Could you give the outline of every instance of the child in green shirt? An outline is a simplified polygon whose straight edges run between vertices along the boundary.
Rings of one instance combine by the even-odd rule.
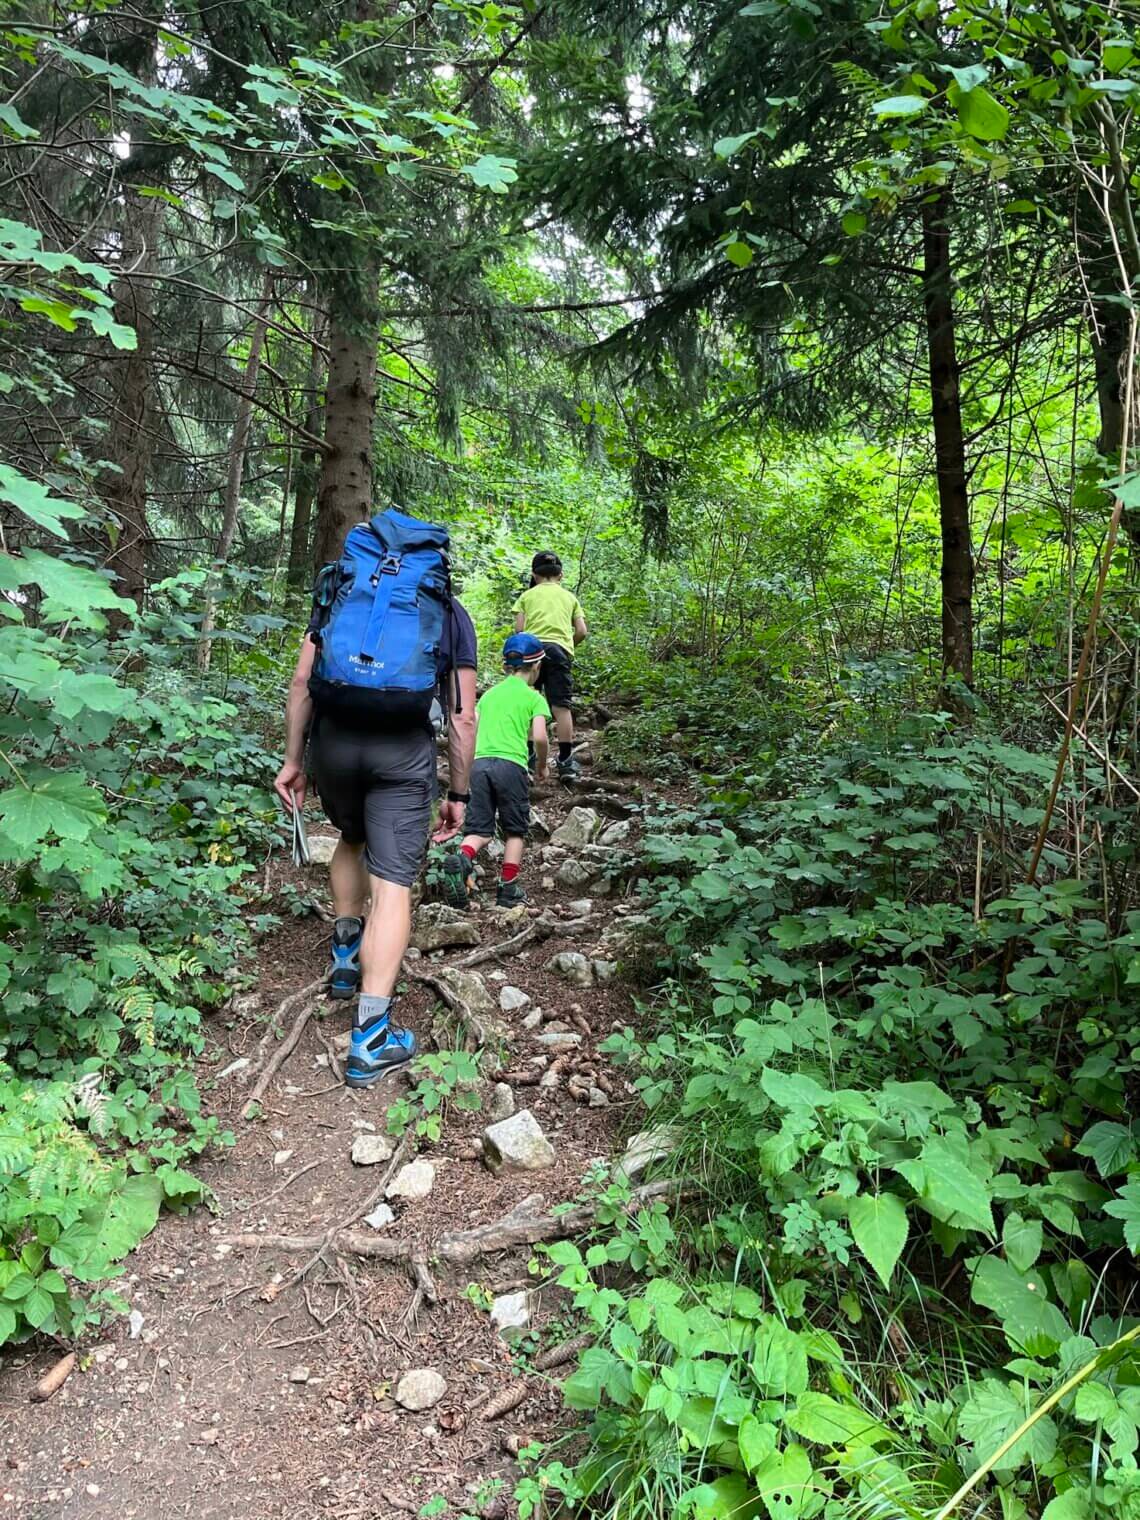
[[[466,815],[467,833],[457,854],[444,861],[447,896],[459,907],[468,903],[472,865],[479,850],[494,836],[497,820],[505,839],[504,861],[496,901],[499,906],[513,907],[528,901],[518,878],[530,816],[528,761],[528,741],[536,750],[538,779],[544,778],[548,757],[547,720],[551,715],[546,699],[535,689],[544,661],[543,644],[529,633],[516,633],[506,640],[503,652],[506,677],[486,692],[476,706],[476,740]]]
[[[559,748],[557,764],[559,779],[570,784],[578,778],[581,769],[573,754],[574,726],[572,712],[573,690],[572,665],[574,650],[587,636],[588,632],[583,610],[576,596],[562,585],[563,568],[560,558],[549,550],[533,556],[531,588],[518,597],[513,607],[516,632],[533,634],[542,644],[545,656],[538,682],[553,711]]]

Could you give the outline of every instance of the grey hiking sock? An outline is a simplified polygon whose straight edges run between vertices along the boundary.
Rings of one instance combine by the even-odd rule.
[[[353,916],[345,916],[336,918],[334,926],[334,940],[341,945],[349,944],[361,935],[363,927],[363,919]]]
[[[359,997],[354,1013],[354,1029],[365,1029],[375,1025],[379,1021],[387,1021],[393,1001],[391,996],[363,995]]]

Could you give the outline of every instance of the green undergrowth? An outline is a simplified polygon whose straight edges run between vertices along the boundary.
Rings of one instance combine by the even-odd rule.
[[[0,1344],[40,1332],[69,1338],[120,1302],[106,1285],[127,1253],[153,1226],[163,1205],[182,1208],[203,1200],[205,1189],[185,1164],[209,1146],[230,1140],[203,1111],[191,1064],[205,1049],[203,1015],[227,999],[255,933],[270,922],[250,911],[245,882],[261,864],[278,830],[268,787],[271,759],[247,729],[254,691],[224,677],[228,640],[251,646],[264,618],[219,636],[216,676],[199,683],[193,665],[201,576],[185,575],[155,588],[146,614],[117,598],[105,577],[80,561],[30,550],[0,567],[0,995]]]
[[[660,1203],[646,1216],[651,1246],[630,1257],[627,1226],[547,1253],[597,1340],[564,1387],[568,1404],[588,1414],[586,1455],[549,1476],[567,1512],[624,1520],[965,1515],[1017,1520],[1140,1517],[1140,1376],[1134,1254],[1140,1247],[1140,1153],[1129,1116],[1140,1052],[1140,913],[1132,906],[1135,816],[1092,799],[1099,849],[1080,860],[1050,849],[1034,886],[1024,885],[1025,864],[1056,759],[987,733],[953,734],[942,717],[910,719],[817,756],[811,781],[759,783],[743,769],[708,786],[699,806],[662,810],[646,831],[642,943],[631,963],[652,968],[641,1035],[616,1033],[607,1048],[636,1084],[648,1125],[667,1126],[671,1167],[697,1195],[668,1215]]]

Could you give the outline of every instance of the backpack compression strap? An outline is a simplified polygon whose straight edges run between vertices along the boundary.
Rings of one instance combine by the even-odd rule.
[[[362,658],[374,660],[378,651],[397,576],[401,565],[400,556],[389,553],[382,558],[376,578],[377,588],[372,610],[365,632],[360,652]]]

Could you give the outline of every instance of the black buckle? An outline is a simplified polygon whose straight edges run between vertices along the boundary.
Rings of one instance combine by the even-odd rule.
[[[385,555],[381,561],[379,569],[379,574],[398,574],[401,564],[401,557],[393,552]]]

